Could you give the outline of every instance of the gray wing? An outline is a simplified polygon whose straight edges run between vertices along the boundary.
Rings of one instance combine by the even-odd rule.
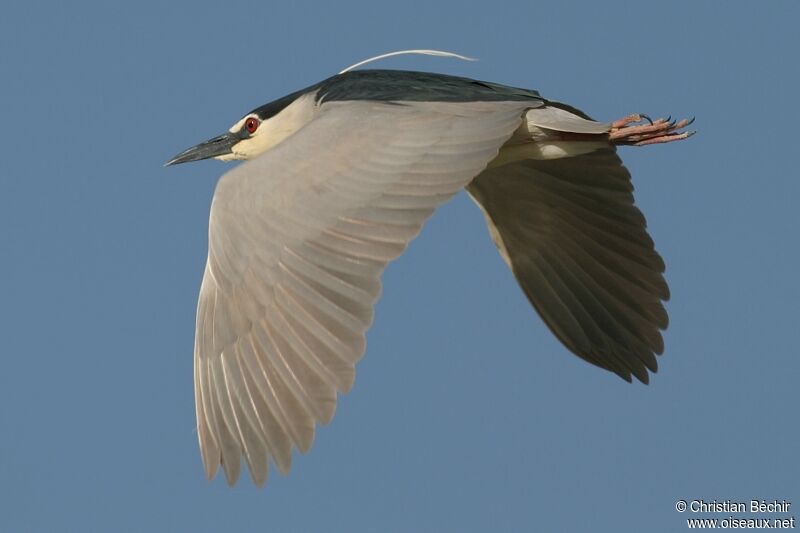
[[[449,198],[483,170],[521,122],[526,103],[423,103],[330,102],[323,105],[317,117],[286,141],[222,176],[214,195],[209,226],[209,254],[198,305],[195,356],[195,386],[198,435],[207,475],[212,478],[221,463],[230,485],[237,480],[243,455],[257,485],[266,481],[269,458],[284,474],[290,468],[293,446],[305,453],[312,444],[316,422],[327,423],[334,415],[337,393],[349,391],[354,379],[354,366],[365,350],[365,333],[373,319],[373,305],[380,293],[380,276],[387,263],[400,255],[438,205]]]
[[[632,374],[645,383],[649,382],[647,370],[657,371],[656,355],[664,352],[660,330],[667,328],[668,318],[661,301],[669,299],[669,290],[663,276],[665,266],[646,230],[645,218],[635,206],[630,176],[612,147],[608,146],[590,153],[557,159],[540,160],[515,157],[511,163],[489,167],[468,186],[468,191],[483,209],[494,241],[531,303],[555,335],[575,354],[630,381]]]

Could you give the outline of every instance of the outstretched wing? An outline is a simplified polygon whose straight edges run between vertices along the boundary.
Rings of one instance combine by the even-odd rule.
[[[359,101],[325,103],[316,117],[286,141],[224,175],[217,186],[211,209],[209,254],[198,305],[195,356],[195,386],[198,433],[207,475],[212,478],[221,462],[230,485],[237,481],[243,455],[257,485],[266,482],[269,457],[283,473],[290,469],[293,445],[304,453],[312,444],[316,422],[328,423],[334,414],[337,392],[349,391],[354,379],[354,366],[365,350],[365,333],[373,318],[373,306],[380,293],[380,276],[387,263],[400,255],[438,205],[448,199],[484,169],[521,122],[527,102],[428,103],[421,102],[397,104]]]
[[[632,374],[645,383],[649,382],[647,370],[657,371],[656,355],[664,352],[660,330],[667,328],[668,318],[661,301],[669,299],[669,290],[663,276],[665,266],[646,230],[645,218],[635,206],[630,175],[611,145],[589,153],[555,159],[540,160],[522,157],[518,152],[510,163],[489,167],[468,186],[468,191],[483,209],[494,241],[530,301],[548,326],[567,348],[585,360],[616,373],[630,382]],[[538,154],[542,151],[534,145],[529,149]]]

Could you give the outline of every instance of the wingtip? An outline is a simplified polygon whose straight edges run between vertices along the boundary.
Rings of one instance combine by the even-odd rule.
[[[633,377],[635,377],[637,381],[645,385],[649,385],[650,379],[650,374],[646,368],[642,367],[642,371],[622,372],[615,372],[618,376],[631,385],[633,382]],[[658,370],[651,370],[654,375]]]
[[[219,458],[217,461],[213,461],[203,456],[204,469],[207,479],[210,481],[214,479],[218,471],[218,467],[220,466]]]
[[[227,466],[225,462],[222,462],[223,470],[227,483],[229,487],[233,487],[237,482],[239,478],[240,474],[240,470],[239,465],[231,466]]]
[[[254,472],[251,469],[251,479],[254,485],[260,489],[262,489],[265,487],[268,476],[268,472],[266,468],[262,471]]]

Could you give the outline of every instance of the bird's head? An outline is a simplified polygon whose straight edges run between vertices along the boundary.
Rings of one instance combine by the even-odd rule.
[[[224,161],[235,160],[244,160],[254,158],[287,138],[312,119],[316,107],[315,92],[300,92],[285,97],[255,109],[240,119],[225,133],[183,151],[167,162],[166,166],[212,158]]]

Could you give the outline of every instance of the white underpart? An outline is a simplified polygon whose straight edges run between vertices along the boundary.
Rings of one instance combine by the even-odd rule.
[[[338,73],[342,74],[369,63],[393,56],[414,54],[417,55],[426,55],[442,57],[449,57],[469,61],[477,61],[477,59],[465,56],[451,52],[425,49],[416,49],[412,50],[405,50],[392,52],[383,54],[361,61],[346,68]]]
[[[608,146],[608,141],[602,134],[609,132],[610,125],[585,119],[575,114],[555,107],[544,106],[526,111],[526,119],[520,126],[489,166],[494,167],[525,159],[548,160],[582,155]],[[597,140],[586,139],[574,140],[564,139],[562,133],[570,133],[588,135],[598,135]]]
[[[315,99],[316,92],[301,96],[276,115],[262,122],[254,134],[233,146],[231,153],[215,158],[223,161],[234,160],[247,160],[257,156],[287,139],[301,128],[311,121],[318,109]],[[250,114],[244,117],[231,127],[229,131],[233,133],[240,130],[245,120],[254,115]]]

